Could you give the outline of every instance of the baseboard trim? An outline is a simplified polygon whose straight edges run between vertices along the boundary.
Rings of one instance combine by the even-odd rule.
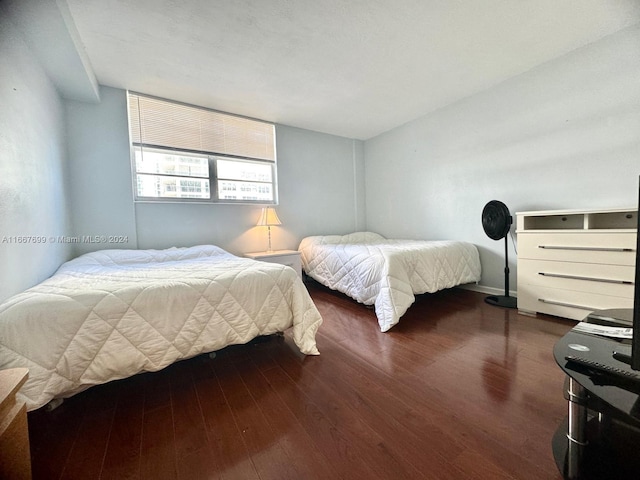
[[[471,283],[467,284],[458,285],[457,288],[459,288],[473,291],[490,295],[504,295],[504,289],[502,289]],[[509,296],[517,297],[517,291],[509,290]]]

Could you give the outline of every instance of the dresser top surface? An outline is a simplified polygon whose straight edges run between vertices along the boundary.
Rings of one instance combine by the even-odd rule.
[[[595,214],[608,213],[615,213],[634,212],[638,211],[638,207],[630,207],[626,208],[593,209],[576,209],[554,210],[526,211],[520,212],[516,212],[516,216],[544,216],[567,215]]]

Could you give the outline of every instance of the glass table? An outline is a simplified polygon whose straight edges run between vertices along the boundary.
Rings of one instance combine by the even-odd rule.
[[[556,463],[563,476],[569,479],[640,478],[640,380],[628,380],[597,369],[591,369],[565,360],[566,355],[584,356],[604,364],[629,370],[629,366],[613,358],[613,351],[630,354],[630,345],[618,340],[571,330],[554,345],[554,358],[567,377],[565,383],[565,398],[568,402],[568,416],[558,428],[553,438],[552,447]]]

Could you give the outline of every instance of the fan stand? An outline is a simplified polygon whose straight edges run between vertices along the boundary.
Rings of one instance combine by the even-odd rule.
[[[489,304],[506,308],[517,308],[517,298],[509,296],[509,273],[510,271],[508,265],[508,250],[507,237],[505,234],[505,267],[504,271],[505,275],[505,292],[504,296],[494,295],[489,296],[485,297],[485,302]]]

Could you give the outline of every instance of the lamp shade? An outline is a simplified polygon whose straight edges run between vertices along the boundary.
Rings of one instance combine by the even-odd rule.
[[[262,210],[261,215],[256,225],[259,226],[265,226],[280,225],[282,224],[276,212],[275,208],[271,207],[263,207]]]

